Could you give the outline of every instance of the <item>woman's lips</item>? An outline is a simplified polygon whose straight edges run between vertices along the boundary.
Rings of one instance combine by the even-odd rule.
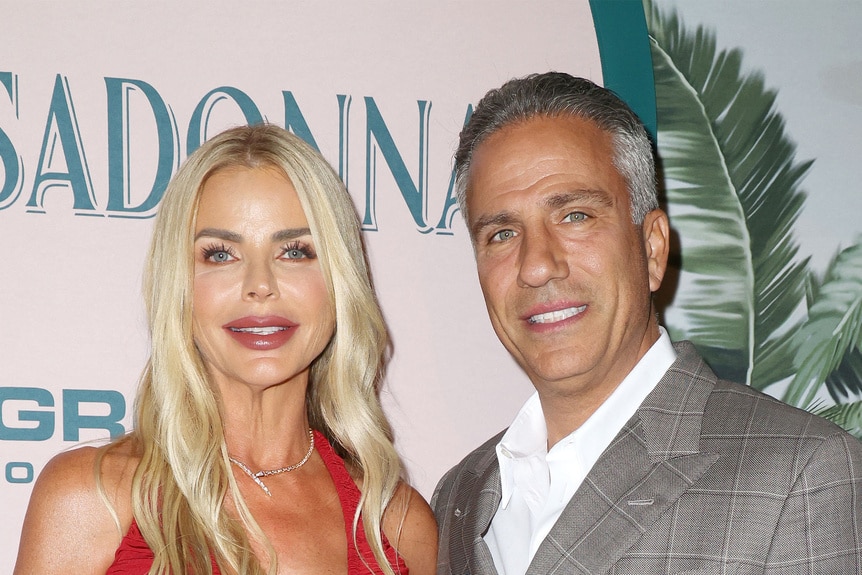
[[[266,350],[275,349],[285,344],[294,334],[298,325],[282,317],[268,316],[270,317],[246,317],[235,320],[223,326],[229,335],[236,341],[247,348],[255,350]]]

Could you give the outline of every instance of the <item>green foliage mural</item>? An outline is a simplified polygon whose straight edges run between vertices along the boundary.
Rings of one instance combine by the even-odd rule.
[[[715,33],[700,27],[690,33],[674,10],[662,11],[647,0],[644,4],[652,51],[656,92],[659,169],[674,236],[670,290],[658,302],[666,311],[663,321],[674,340],[691,339],[718,375],[776,393],[787,403],[819,413],[862,438],[862,258],[862,243],[838,250],[822,277],[811,269],[793,233],[807,195],[800,186],[813,161],[796,161],[794,144],[785,132],[785,123],[775,107],[775,92],[766,88],[763,75],[742,73],[742,50],[717,51]],[[832,401],[823,401],[825,390]]]

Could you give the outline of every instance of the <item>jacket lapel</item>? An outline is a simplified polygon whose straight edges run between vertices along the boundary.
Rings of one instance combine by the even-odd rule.
[[[547,574],[557,570],[568,573],[606,574],[619,559],[640,537],[717,459],[719,455],[699,452],[700,426],[704,408],[715,378],[690,345],[677,344],[678,359],[598,460],[538,550],[528,570],[527,575]]]
[[[499,435],[487,443],[490,448],[478,458],[473,466],[465,471],[457,499],[454,514],[456,518],[451,525],[452,533],[449,541],[460,541],[460,548],[464,550],[466,569],[464,573],[475,575],[497,575],[490,551],[483,538],[501,501],[501,490],[500,475],[495,448]]]

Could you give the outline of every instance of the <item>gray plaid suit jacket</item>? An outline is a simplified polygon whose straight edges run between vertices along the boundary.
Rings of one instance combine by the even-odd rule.
[[[537,552],[526,574],[587,574],[634,575],[677,574],[862,575],[862,443],[829,422],[783,404],[748,387],[716,379],[689,342],[675,343],[678,359],[601,456]],[[431,501],[441,530],[438,574],[497,574],[483,537],[500,502],[500,477],[495,451],[501,433],[474,451],[442,478]]]

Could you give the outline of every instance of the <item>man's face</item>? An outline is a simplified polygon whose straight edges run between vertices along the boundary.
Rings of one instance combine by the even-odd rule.
[[[612,138],[589,120],[568,116],[552,118],[538,117],[506,127],[487,138],[476,148],[468,177],[467,205],[480,282],[494,330],[540,391],[588,396],[603,402],[658,337],[658,326],[651,309],[651,293],[660,286],[667,254],[667,219],[659,209],[648,214],[643,226],[632,224],[626,182],[613,165]]]

